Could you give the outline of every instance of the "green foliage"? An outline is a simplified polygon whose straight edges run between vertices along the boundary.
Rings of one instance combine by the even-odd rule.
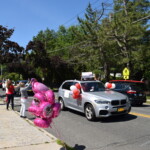
[[[74,148],[67,145],[67,144],[60,140],[55,141],[57,142],[57,144],[61,145],[67,149],[65,150],[76,150]]]
[[[22,80],[22,76],[20,74],[13,72],[8,74],[4,77],[7,79],[12,79],[13,81]]]
[[[14,31],[14,29],[9,29],[0,25],[0,62],[1,64],[10,63],[13,61],[18,61],[19,59],[19,57],[22,53],[23,55],[24,50],[22,46],[21,48],[18,43],[11,41],[9,39],[12,35]]]
[[[57,32],[48,28],[46,30],[42,30],[29,42],[25,51],[19,47],[16,43],[10,42],[9,39],[14,30],[1,27],[0,25],[0,56],[2,62],[13,62],[7,65],[9,72],[17,72],[23,75],[23,78],[34,77],[40,79],[44,77],[47,84],[55,85],[67,79],[80,79],[81,72],[87,71],[91,71],[97,75],[95,76],[104,76],[104,81],[108,81],[110,78],[110,73],[117,73],[122,72],[123,68],[127,66],[131,69],[131,78],[139,80],[144,77],[146,79],[150,79],[150,74],[149,70],[150,66],[150,41],[149,43],[150,35],[148,19],[140,19],[150,14],[150,2],[147,0],[114,0],[114,7],[109,17],[103,15],[106,11],[103,3],[102,5],[102,9],[93,9],[89,3],[83,18],[78,17],[79,24],[67,28],[61,24]],[[21,53],[23,60],[21,63],[16,63]],[[4,52],[8,56],[3,58]],[[7,33],[2,37],[2,32]],[[6,61],[3,59],[6,58]]]

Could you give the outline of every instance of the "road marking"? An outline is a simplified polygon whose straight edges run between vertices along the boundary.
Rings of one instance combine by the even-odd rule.
[[[132,112],[129,113],[129,114],[138,116],[148,118],[150,118],[150,115],[143,114]]]

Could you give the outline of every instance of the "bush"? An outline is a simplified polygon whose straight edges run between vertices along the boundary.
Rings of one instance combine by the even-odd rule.
[[[7,79],[10,79],[14,81],[21,80],[22,80],[22,78],[20,74],[13,72],[8,74],[4,77]]]

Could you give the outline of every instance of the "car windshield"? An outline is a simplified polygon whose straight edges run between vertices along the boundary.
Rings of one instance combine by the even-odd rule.
[[[98,82],[84,82],[86,83],[81,83],[82,88],[84,92],[93,92],[104,91],[105,89],[104,85],[102,84],[104,83]]]
[[[115,89],[126,89],[140,91],[141,90],[145,90],[145,86],[144,83],[128,82],[123,82],[119,83],[119,82],[116,83],[114,82],[116,86]]]
[[[145,90],[145,85],[142,83],[133,83],[131,84],[130,85],[131,89],[139,91],[137,90],[141,91],[139,90]]]

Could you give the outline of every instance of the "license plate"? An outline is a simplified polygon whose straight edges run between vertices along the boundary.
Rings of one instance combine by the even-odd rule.
[[[121,112],[125,110],[124,108],[118,108],[118,112]]]

